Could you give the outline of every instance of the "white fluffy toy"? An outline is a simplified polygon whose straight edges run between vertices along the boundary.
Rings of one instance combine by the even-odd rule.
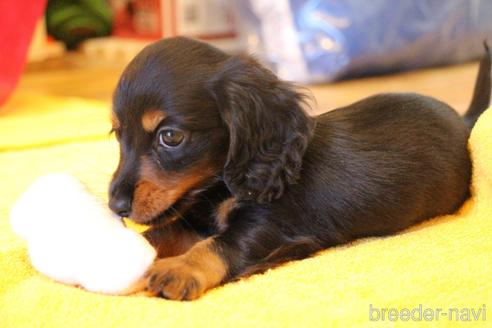
[[[141,278],[156,257],[156,251],[143,236],[132,230],[126,228],[121,220],[116,216],[98,199],[87,191],[84,185],[70,175],[62,173],[55,173],[38,178],[20,198],[11,211],[10,220],[14,231],[27,241],[30,259],[34,267],[40,272],[60,282],[73,285],[78,285],[90,291],[111,294],[126,294],[140,290],[143,286]]]

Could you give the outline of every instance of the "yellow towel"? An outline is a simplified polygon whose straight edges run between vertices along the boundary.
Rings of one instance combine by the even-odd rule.
[[[95,101],[72,98],[58,98],[50,96],[26,93],[16,94],[8,103],[7,107],[0,108],[0,152],[8,150],[18,150],[36,147],[43,147],[63,143],[71,142],[97,140],[108,136],[111,127],[109,123],[109,104]]]
[[[74,100],[44,99],[44,105],[65,109],[42,121],[42,126],[37,126],[36,113],[22,116],[8,113],[0,117],[0,295],[0,327],[163,327],[234,326],[302,327],[399,326],[406,327],[421,324],[429,326],[492,326],[492,110],[487,111],[479,120],[471,136],[470,147],[474,159],[473,196],[456,215],[443,217],[423,224],[397,236],[361,240],[352,244],[327,250],[312,258],[292,263],[256,276],[212,290],[199,300],[181,303],[136,295],[123,297],[94,294],[77,288],[56,283],[34,271],[29,262],[24,242],[14,235],[8,223],[8,212],[15,200],[36,176],[53,171],[66,171],[75,175],[88,185],[94,193],[104,197],[111,172],[117,161],[117,144],[107,137],[108,120],[91,127],[88,123],[107,115],[106,104]],[[399,313],[398,321],[391,321],[384,309]],[[73,129],[63,137],[61,127],[81,127],[76,134]],[[455,320],[473,319],[472,309],[478,315],[478,321],[470,323]],[[80,139],[78,133],[86,128],[91,130]],[[438,307],[447,314],[435,318]],[[87,105],[87,115],[79,115]],[[34,98],[25,106],[33,106]]]

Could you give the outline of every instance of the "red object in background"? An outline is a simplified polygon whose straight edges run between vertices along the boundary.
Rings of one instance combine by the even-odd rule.
[[[7,98],[13,90],[24,68],[25,63],[30,42],[37,22],[44,12],[46,0],[0,0],[0,105],[5,102]]]

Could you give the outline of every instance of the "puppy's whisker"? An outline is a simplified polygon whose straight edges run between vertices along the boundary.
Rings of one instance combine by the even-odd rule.
[[[200,233],[191,225],[191,224],[174,206],[170,206],[169,209],[171,209],[175,214],[178,218],[179,219],[183,221],[191,230],[198,234]]]
[[[175,208],[173,207],[175,206],[170,206],[169,209],[172,210],[177,217],[184,220],[184,218],[182,214]]]
[[[200,200],[204,200],[208,202],[210,205],[215,206],[216,204],[209,199],[203,192],[201,192],[199,193],[195,195],[194,194],[194,199]]]

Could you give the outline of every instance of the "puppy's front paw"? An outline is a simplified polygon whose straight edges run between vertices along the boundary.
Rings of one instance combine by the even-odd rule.
[[[172,300],[192,300],[201,296],[206,289],[205,282],[205,274],[199,268],[188,262],[182,257],[173,257],[156,261],[147,272],[147,289],[154,295],[160,296]]]
[[[159,295],[165,298],[173,300],[192,300],[198,298],[207,290],[217,286],[225,279],[227,272],[227,264],[217,252],[213,241],[211,238],[198,242],[187,252],[179,256],[171,257],[158,260],[151,266],[146,275],[148,291],[155,295]]]

